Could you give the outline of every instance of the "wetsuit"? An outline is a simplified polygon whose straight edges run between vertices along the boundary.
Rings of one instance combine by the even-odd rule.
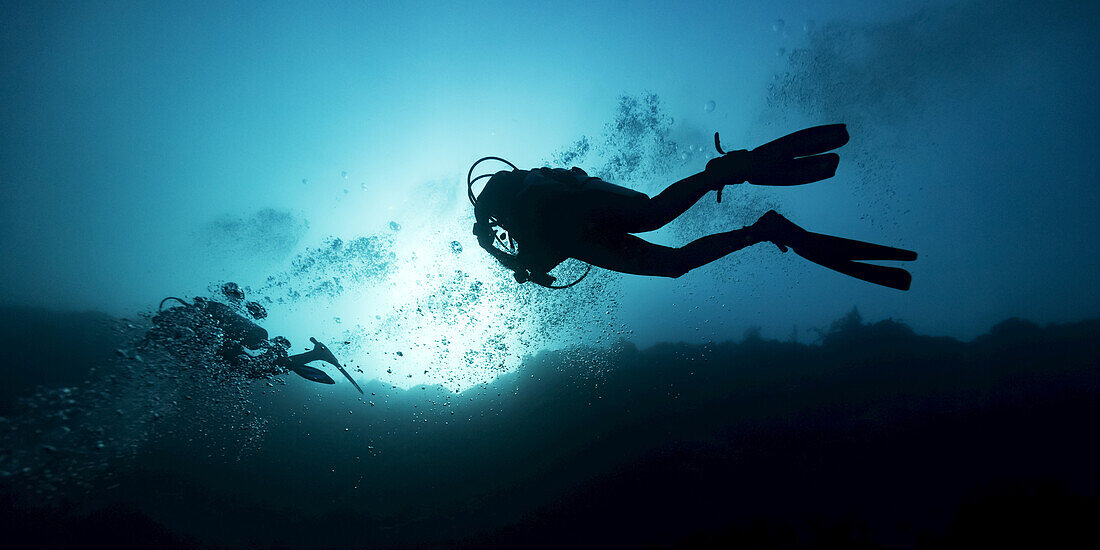
[[[571,170],[543,168],[529,171],[500,172],[486,186],[478,205],[486,202],[502,213],[498,218],[519,244],[519,261],[531,271],[547,272],[570,256],[596,266],[630,274],[676,277],[744,247],[761,241],[750,228],[710,235],[678,248],[668,247],[648,242],[632,234],[659,229],[683,213],[717,185],[714,177],[701,173],[681,180],[654,197],[589,176],[577,167]]]

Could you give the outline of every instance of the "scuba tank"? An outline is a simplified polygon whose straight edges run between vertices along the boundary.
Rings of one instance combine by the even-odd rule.
[[[511,206],[518,200],[519,196],[529,185],[527,181],[533,171],[543,176],[545,185],[562,185],[580,187],[592,178],[579,168],[569,170],[542,168],[530,171],[521,170],[503,158],[490,156],[481,158],[472,165],[467,176],[468,198],[474,207],[475,221],[472,232],[478,239],[478,244],[505,267],[513,271],[514,279],[521,284],[529,281],[549,289],[563,289],[572,287],[582,281],[591,272],[591,265],[587,266],[585,272],[575,280],[565,285],[554,285],[556,279],[547,272],[531,267],[520,255],[520,244],[509,231],[509,225],[513,224]],[[512,171],[500,171],[493,174],[483,174],[473,179],[472,173],[479,164],[488,160],[499,161],[511,167]],[[480,194],[475,196],[473,184],[485,178],[490,178]]]

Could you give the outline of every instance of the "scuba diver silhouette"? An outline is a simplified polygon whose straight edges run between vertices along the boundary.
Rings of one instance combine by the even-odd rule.
[[[517,283],[531,281],[548,288],[567,288],[579,282],[588,272],[567,285],[555,285],[549,270],[571,257],[595,266],[624,273],[675,278],[743,248],[767,241],[823,266],[869,282],[901,290],[909,290],[912,276],[903,269],[857,262],[852,260],[916,260],[916,252],[806,231],[773,210],[742,229],[705,236],[677,249],[655,244],[633,235],[658,229],[678,217],[710,191],[715,190],[720,203],[724,186],[746,182],[769,186],[801,185],[833,177],[839,162],[839,155],[827,152],[842,146],[850,139],[843,123],[806,128],[751,150],[723,151],[716,132],[714,144],[720,155],[707,163],[704,171],[678,181],[654,197],[589,176],[581,169],[540,168],[522,171],[500,157],[483,157],[470,168],[467,180],[469,198],[474,207],[475,221],[473,232],[482,248],[513,272]],[[501,161],[513,169],[471,178],[477,165],[486,160]],[[473,183],[490,177],[480,194],[474,196]]]
[[[236,312],[234,308],[216,301],[197,297],[190,303],[178,297],[171,296],[161,300],[157,315],[152,319],[154,327],[146,335],[146,342],[156,341],[171,342],[177,335],[196,334],[192,326],[195,322],[210,322],[220,329],[220,345],[217,353],[224,362],[233,367],[242,367],[241,360],[243,355],[266,358],[267,366],[281,367],[313,382],[328,384],[336,383],[326,372],[306,364],[315,361],[323,361],[337,368],[362,395],[362,389],[326,345],[311,337],[312,350],[289,356],[285,350],[291,345],[283,337],[276,337],[269,340],[267,331],[251,320]],[[249,302],[246,309],[256,319],[262,319],[267,313],[258,303]],[[231,298],[238,289],[233,282],[222,287],[225,294]],[[163,309],[167,301],[177,301],[182,307]],[[258,375],[270,374],[270,370],[264,369]],[[258,356],[245,351],[255,352],[264,351]]]

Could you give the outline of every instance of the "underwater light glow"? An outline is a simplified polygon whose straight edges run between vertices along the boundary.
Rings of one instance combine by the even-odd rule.
[[[299,268],[278,275],[260,289],[272,303],[267,329],[299,343],[313,336],[327,343],[357,379],[377,379],[398,388],[437,384],[456,392],[484,383],[519,366],[525,356],[568,340],[543,328],[553,307],[547,307],[532,295],[545,290],[518,286],[495,266],[481,260],[473,243],[464,247],[428,234],[436,232],[412,220],[399,230],[382,229],[379,233],[345,242],[337,238],[300,254],[294,263]],[[457,211],[454,225],[466,224]]]
[[[454,392],[492,380],[496,375],[513,369],[519,364],[532,316],[526,316],[503,285],[483,283],[499,275],[484,267],[465,266],[449,247],[419,247],[409,251],[384,289],[379,292],[367,291],[355,311],[385,311],[375,334],[361,335],[366,348],[348,351],[355,355],[362,354],[365,362],[368,349],[381,350],[381,363],[369,367],[382,381],[404,388],[422,384],[440,384]],[[373,361],[380,361],[377,352]]]

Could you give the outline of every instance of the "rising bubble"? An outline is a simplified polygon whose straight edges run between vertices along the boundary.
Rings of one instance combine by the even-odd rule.
[[[704,111],[707,112],[712,112],[715,110],[716,106],[716,102],[713,100],[708,100],[704,105]]]

